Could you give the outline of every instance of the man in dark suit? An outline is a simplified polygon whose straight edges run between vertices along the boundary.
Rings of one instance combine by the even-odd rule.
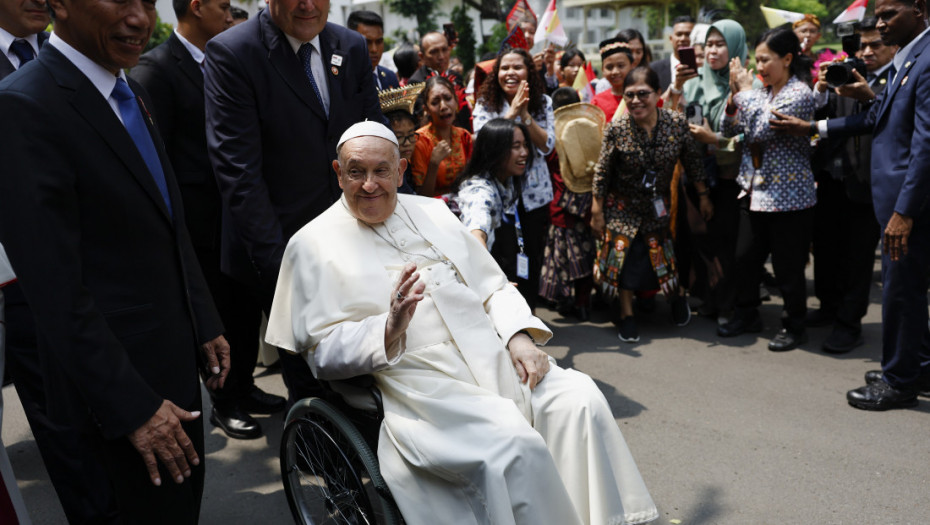
[[[196,523],[203,486],[203,444],[198,367],[210,389],[222,386],[229,368],[228,347],[185,228],[180,194],[158,133],[147,113],[147,95],[137,83],[125,80],[122,69],[134,66],[154,27],[156,15],[153,4],[144,0],[115,3],[86,0],[49,0],[56,21],[54,33],[37,58],[0,83],[0,140],[4,145],[4,168],[0,173],[0,236],[35,319],[49,417],[75,428],[92,458],[106,470],[119,512],[103,519],[133,523]]]
[[[48,414],[45,388],[32,312],[18,283],[14,281],[5,287],[5,313],[7,329],[6,368],[14,384],[45,466],[65,514],[70,522],[81,523],[116,514],[116,507],[105,472],[100,465],[86,454],[87,447],[76,435],[73,428],[64,421],[53,421]],[[44,1],[0,0],[0,81],[35,59],[50,35],[44,31],[50,20],[48,9]]]
[[[186,215],[187,224],[200,265],[226,330],[225,336],[230,345],[232,367],[223,388],[210,392],[213,408],[210,420],[230,437],[241,439],[257,438],[262,435],[261,426],[249,413],[273,413],[284,409],[285,399],[261,391],[254,383],[253,375],[258,353],[261,307],[253,296],[220,271],[221,204],[219,191],[207,151],[204,102],[203,53],[207,41],[231,26],[232,19],[229,0],[178,0],[173,4],[179,25],[165,42],[141,57],[131,76],[145,88],[152,100],[151,110],[165,142],[166,150],[178,179]]]
[[[859,135],[872,132],[871,188],[876,217],[882,228],[882,333],[883,343],[882,372],[872,371],[866,374],[866,385],[848,392],[847,399],[850,405],[860,409],[883,410],[916,406],[918,393],[930,391],[930,332],[928,328],[927,291],[930,278],[930,160],[930,39],[927,35],[927,8],[925,0],[878,0],[875,7],[877,26],[884,44],[900,46],[892,62],[886,87],[875,100],[869,111],[848,117],[799,125],[791,119],[769,121],[774,128],[797,133],[805,127],[825,138]],[[869,90],[863,81],[861,89]]]
[[[664,92],[673,81],[676,73],[676,68],[680,64],[679,55],[679,48],[691,46],[690,36],[695,26],[695,19],[688,15],[684,15],[675,18],[672,22],[672,33],[668,36],[672,46],[672,54],[667,58],[650,63],[649,67],[655,71],[659,78],[660,91]]]
[[[376,88],[380,91],[399,87],[399,82],[396,74],[391,70],[379,65],[384,51],[384,33],[383,20],[378,14],[371,11],[352,11],[347,20],[347,27],[359,33],[365,38],[373,70]]]
[[[807,326],[833,326],[832,332],[822,345],[823,350],[832,353],[847,353],[862,344],[861,319],[867,312],[874,268],[875,250],[881,230],[875,216],[870,187],[871,134],[850,138],[824,139],[819,143],[812,160],[817,184],[817,203],[815,209],[813,241],[815,294],[820,301],[820,309],[808,311]],[[881,93],[887,83],[887,73],[896,50],[895,46],[882,44],[875,18],[864,20],[860,26],[861,49],[859,55],[866,65],[866,81],[875,95]],[[821,66],[820,82],[816,86],[818,103],[825,106],[817,111],[818,118],[835,118],[853,115],[867,111],[871,100],[865,97],[862,101],[843,96],[849,88],[841,87],[829,92],[825,77],[825,66]]]
[[[329,0],[269,0],[268,7],[255,17],[218,35],[207,44],[205,83],[208,148],[223,201],[222,270],[258,296],[266,314],[270,309],[284,248],[291,235],[335,202],[341,194],[335,174],[331,167],[338,138],[352,124],[365,119],[383,121],[365,41],[358,33],[327,22]],[[291,402],[321,392],[306,363],[297,355],[279,352]]]
[[[423,82],[429,77],[437,74],[447,77],[458,88],[462,88],[459,98],[459,108],[455,117],[454,124],[470,131],[472,128],[470,107],[464,102],[464,90],[463,79],[453,71],[449,70],[451,49],[447,37],[442,33],[434,31],[427,33],[421,37],[419,54],[421,65],[410,78],[408,84]]]

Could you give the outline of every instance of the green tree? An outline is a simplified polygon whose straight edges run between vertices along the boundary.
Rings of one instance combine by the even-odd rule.
[[[422,35],[437,28],[433,15],[436,4],[435,0],[386,0],[386,3],[391,11],[406,17],[414,17],[417,21],[417,31]]]
[[[160,17],[158,17],[152,34],[143,52],[147,52],[167,40],[173,31],[173,25],[160,21]]]
[[[467,12],[467,8],[463,6],[458,6],[453,9],[451,19],[456,31],[458,35],[458,42],[453,52],[454,56],[458,57],[461,61],[463,65],[463,70],[467,71],[474,67],[475,59],[476,39],[471,19]]]
[[[489,52],[498,53],[503,42],[507,37],[509,33],[505,23],[499,22],[494,25],[491,30],[491,35],[479,46],[478,51],[479,56]]]

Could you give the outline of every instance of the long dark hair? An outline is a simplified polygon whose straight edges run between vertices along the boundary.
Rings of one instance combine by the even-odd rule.
[[[651,50],[642,34],[637,30],[632,28],[628,28],[617,33],[616,38],[620,38],[627,42],[630,42],[637,39],[643,47],[643,56],[638,66],[648,66],[652,60],[652,55]]]
[[[457,102],[457,94],[454,86],[450,80],[440,75],[434,75],[427,78],[423,89],[420,94],[419,98],[422,103],[424,110],[429,114],[428,105],[428,100],[431,92],[437,85],[445,88],[452,94],[453,100]],[[456,104],[455,112],[457,113],[459,109]],[[431,117],[430,120],[432,122]]]
[[[456,192],[463,182],[474,177],[493,178],[509,158],[514,138],[514,129],[520,129],[530,150],[527,159],[526,170],[531,167],[535,156],[532,150],[534,147],[530,141],[528,129],[524,124],[502,118],[498,118],[488,121],[479,131],[475,140],[473,152],[470,160],[455,182],[453,188]]]
[[[503,57],[510,54],[516,54],[522,57],[527,73],[527,81],[530,89],[528,109],[530,114],[536,116],[545,110],[545,87],[542,80],[537,72],[531,55],[525,50],[521,48],[514,48],[502,52],[497,56],[492,73],[483,82],[477,98],[478,102],[486,106],[496,114],[502,110],[505,98],[499,82],[500,65]]]
[[[800,42],[796,34],[791,30],[783,28],[774,28],[766,31],[758,38],[754,45],[755,48],[764,43],[771,50],[780,57],[784,57],[791,53],[793,58],[789,67],[790,74],[805,82],[809,85],[813,82],[811,73],[812,61],[801,52],[801,47]]]

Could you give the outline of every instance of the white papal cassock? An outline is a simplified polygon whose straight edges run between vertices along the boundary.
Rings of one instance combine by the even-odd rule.
[[[504,343],[525,328],[538,343],[550,339],[551,331],[534,315],[488,253],[439,200],[399,195],[396,211],[384,224],[369,225],[352,217],[342,199],[292,237],[285,252],[265,340],[272,344],[304,354],[315,374],[322,379],[340,379],[372,373],[383,396],[385,416],[377,449],[382,472],[407,522],[411,524],[640,524],[657,518],[657,511],[603,395],[587,375],[554,365],[533,392],[520,382]],[[414,261],[426,286],[425,299],[419,303],[396,358],[388,362],[384,345],[384,330],[394,285],[407,261]]]

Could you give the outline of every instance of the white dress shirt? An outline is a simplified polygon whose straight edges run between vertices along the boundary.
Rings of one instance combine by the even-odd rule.
[[[21,66],[19,57],[11,51],[11,46],[14,41],[20,38],[13,35],[1,27],[0,28],[0,49],[12,64],[15,69],[17,69]],[[22,38],[22,39],[29,43],[33,50],[35,55],[38,56],[39,47],[38,46],[38,39],[36,33]]]
[[[189,41],[175,29],[174,32],[175,34],[200,68],[203,73],[204,70],[205,53],[200,49]]]
[[[325,66],[321,52],[320,39],[319,34],[309,42],[313,50],[311,53],[311,69],[327,115],[330,113],[330,100]],[[293,49],[295,54],[297,54],[302,44],[304,43],[289,35],[285,34],[288,41]]]
[[[121,123],[122,117],[117,100],[111,96],[118,78],[126,79],[124,71],[120,69],[119,76],[115,75],[74,48],[58,36],[57,33],[53,33],[47,42],[60,52],[86,76],[107,102]]]

